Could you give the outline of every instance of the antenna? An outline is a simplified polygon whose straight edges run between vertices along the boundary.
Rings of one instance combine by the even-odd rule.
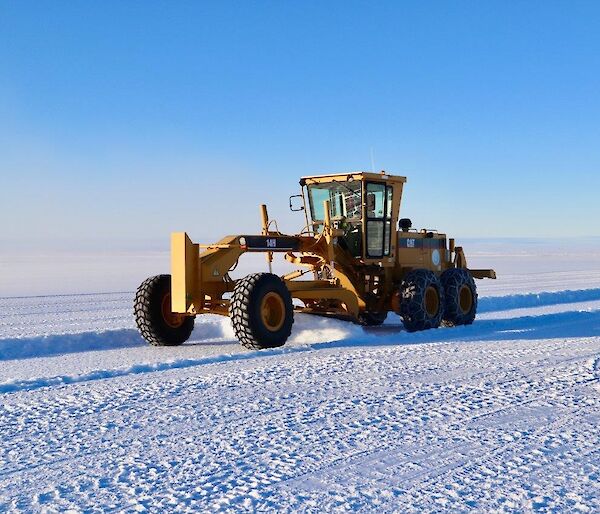
[[[374,156],[373,147],[370,147],[371,166],[372,173],[375,173]]]

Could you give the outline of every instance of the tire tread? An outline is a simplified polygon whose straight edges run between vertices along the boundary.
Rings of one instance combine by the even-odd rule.
[[[138,330],[144,339],[152,346],[176,346],[181,344],[189,338],[194,328],[194,317],[187,317],[183,325],[177,329],[165,330],[158,318],[157,312],[158,308],[156,302],[160,301],[159,296],[165,287],[170,287],[171,280],[171,276],[163,274],[151,277],[143,281],[136,291],[133,307],[135,320]]]
[[[232,325],[235,335],[243,346],[248,349],[257,350],[282,346],[290,335],[293,322],[293,309],[291,296],[282,280],[278,276],[268,273],[253,273],[237,281],[230,302],[230,314]],[[279,281],[283,286],[280,292],[284,294],[288,310],[292,312],[291,322],[285,323],[282,329],[281,341],[274,343],[270,343],[266,342],[260,338],[252,326],[252,317],[251,312],[254,293],[260,285],[267,281]]]
[[[400,287],[400,296],[401,300],[399,313],[402,318],[405,329],[411,332],[440,327],[443,315],[444,297],[443,290],[440,281],[432,271],[425,269],[416,269],[409,272],[404,279]],[[439,295],[440,307],[438,314],[434,318],[429,317],[424,307],[424,298],[425,292],[429,286],[434,286],[437,290]]]
[[[445,306],[444,319],[444,325],[449,326],[468,325],[472,324],[476,316],[478,300],[477,290],[474,279],[468,270],[461,268],[452,268],[445,271],[441,277],[441,281],[445,297],[444,308]],[[471,290],[473,297],[473,306],[470,312],[465,314],[461,311],[459,303],[459,293],[460,289],[463,285],[467,285]]]

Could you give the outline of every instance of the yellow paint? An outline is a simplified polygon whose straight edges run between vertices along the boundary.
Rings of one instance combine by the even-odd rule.
[[[393,188],[392,198],[390,255],[380,258],[355,258],[339,244],[345,233],[332,225],[329,201],[324,202],[325,219],[319,223],[320,233],[314,228],[289,237],[269,229],[270,222],[266,205],[261,205],[262,236],[295,238],[299,250],[295,252],[275,249],[264,250],[270,268],[275,253],[285,253],[285,260],[306,269],[289,273],[283,278],[292,296],[304,302],[303,312],[315,312],[349,316],[356,319],[361,312],[367,309],[378,310],[392,310],[397,285],[408,271],[415,268],[431,269],[436,275],[452,267],[466,268],[467,264],[462,247],[454,247],[454,239],[447,240],[445,234],[423,230],[399,232],[401,238],[408,238],[422,244],[412,247],[399,247],[397,227],[405,177],[374,173],[352,172],[346,173],[302,177],[301,186],[333,182],[360,181],[363,185],[362,220],[362,248],[366,250],[365,225],[367,205],[363,195],[366,182],[384,183]],[[233,291],[235,283],[228,274],[243,254],[253,250],[240,243],[240,235],[227,236],[211,246],[194,244],[184,232],[171,234],[172,312],[193,315],[207,312],[228,315],[228,302],[224,295]],[[475,278],[495,278],[494,270],[471,270]],[[306,273],[312,272],[316,280],[304,280]],[[304,205],[308,206],[303,195]]]

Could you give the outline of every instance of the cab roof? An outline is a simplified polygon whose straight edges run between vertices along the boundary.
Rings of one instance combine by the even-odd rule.
[[[334,181],[343,182],[354,180],[366,180],[381,181],[405,183],[408,180],[403,176],[391,175],[384,171],[378,173],[358,171],[353,172],[324,174],[300,177],[300,185],[302,186],[313,183],[321,183]]]

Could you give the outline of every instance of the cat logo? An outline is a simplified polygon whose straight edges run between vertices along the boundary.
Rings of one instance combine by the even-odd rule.
[[[277,246],[277,240],[275,239],[267,239],[266,242],[266,247],[269,248],[276,248]]]

